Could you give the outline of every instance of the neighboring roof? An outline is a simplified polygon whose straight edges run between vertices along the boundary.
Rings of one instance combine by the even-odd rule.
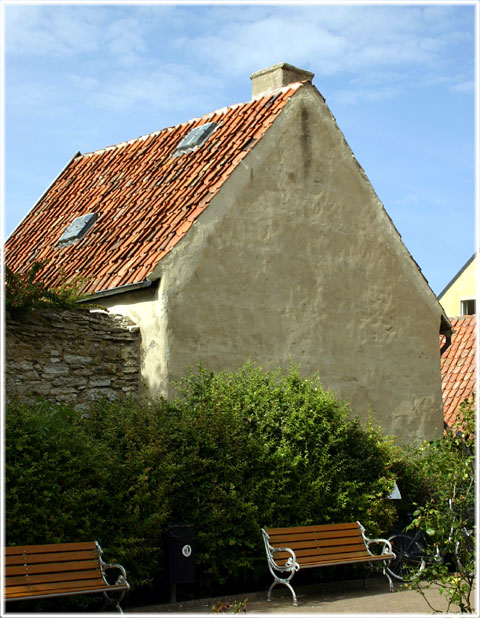
[[[476,390],[476,360],[475,356],[476,342],[476,315],[470,315],[457,318],[450,318],[454,332],[451,345],[444,353],[441,360],[442,385],[444,412],[444,421],[450,427],[455,418],[459,405]]]
[[[5,261],[12,270],[22,272],[28,270],[34,261],[50,260],[40,276],[52,288],[79,275],[88,279],[83,291],[90,294],[144,282],[158,263],[187,232],[240,162],[263,136],[291,97],[304,83],[298,82],[252,101],[223,108],[200,118],[87,154],[75,156],[9,238],[5,247]],[[175,151],[182,140],[193,128],[212,122],[219,124],[199,148],[175,155]],[[59,239],[76,218],[93,213],[99,217],[81,240],[57,246]]]
[[[439,301],[442,297],[448,290],[457,280],[474,260],[476,256],[475,252],[469,259],[444,288],[437,296],[437,298]]]

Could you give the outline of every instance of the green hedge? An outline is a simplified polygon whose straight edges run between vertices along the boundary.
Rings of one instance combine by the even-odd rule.
[[[140,406],[132,402],[117,404],[96,404],[83,415],[69,408],[42,403],[32,406],[15,403],[8,405],[5,412],[5,466],[5,535],[7,545],[16,545],[98,540],[108,562],[119,562],[125,566],[134,587],[151,586],[154,574],[162,572],[161,534],[169,515],[169,493],[175,470],[174,455],[169,449],[164,422],[169,416],[167,403],[160,401],[154,406]],[[66,607],[98,606],[98,598],[84,597],[68,601]],[[55,600],[55,607],[63,607],[61,600]]]
[[[288,372],[266,372],[247,364],[240,372],[211,374],[200,367],[181,383],[179,399],[170,404],[163,400],[139,402],[99,403],[82,412],[45,403],[29,406],[13,403],[6,407],[6,477],[5,492],[7,545],[95,539],[102,545],[109,560],[123,563],[134,588],[155,586],[163,571],[162,535],[168,523],[193,523],[196,529],[198,594],[207,594],[233,582],[256,582],[267,573],[260,531],[261,526],[295,525],[360,520],[371,536],[390,529],[395,509],[387,497],[393,486],[392,446],[371,423],[365,427],[333,394],[324,390],[317,379],[303,379],[294,367]]]

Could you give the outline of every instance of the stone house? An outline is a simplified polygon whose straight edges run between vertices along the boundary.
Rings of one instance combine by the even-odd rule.
[[[353,154],[320,92],[312,84],[313,74],[284,63],[252,74],[252,100],[96,152],[76,154],[6,242],[6,261],[14,270],[27,270],[34,260],[50,259],[40,276],[51,286],[58,284],[61,271],[69,278],[80,275],[88,279],[83,289],[113,312],[126,315],[141,327],[143,354],[143,379],[150,392],[173,396],[172,380],[178,379],[199,361],[210,370],[236,369],[249,359],[267,368],[298,363],[304,375],[319,374],[322,382],[366,417],[369,412],[389,432],[409,441],[441,436],[443,423],[439,344],[439,333],[449,333],[450,323]]]

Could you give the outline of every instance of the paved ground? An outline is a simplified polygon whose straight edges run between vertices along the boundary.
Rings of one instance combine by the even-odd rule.
[[[245,613],[288,615],[287,614],[309,613],[317,615],[326,614],[428,614],[436,613],[428,605],[419,592],[396,585],[394,593],[390,593],[386,578],[369,578],[367,590],[363,588],[363,579],[325,583],[295,588],[298,600],[298,607],[293,606],[290,592],[283,586],[276,587],[272,594],[272,602],[266,602],[266,592],[258,592],[214,599],[204,599],[173,604],[158,605],[126,610],[128,614],[160,613],[216,614],[211,608],[220,601],[240,604],[246,599]],[[447,602],[435,587],[424,591],[433,608],[443,613],[447,612]],[[459,613],[458,607],[451,607],[449,613]],[[231,606],[227,613],[233,613]]]

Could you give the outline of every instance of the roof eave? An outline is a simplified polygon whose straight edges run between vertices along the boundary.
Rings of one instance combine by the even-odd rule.
[[[95,301],[98,299],[134,291],[148,288],[158,281],[146,280],[131,284],[127,284],[114,288],[107,289],[92,293],[78,301],[79,303],[86,302],[90,302]]]

